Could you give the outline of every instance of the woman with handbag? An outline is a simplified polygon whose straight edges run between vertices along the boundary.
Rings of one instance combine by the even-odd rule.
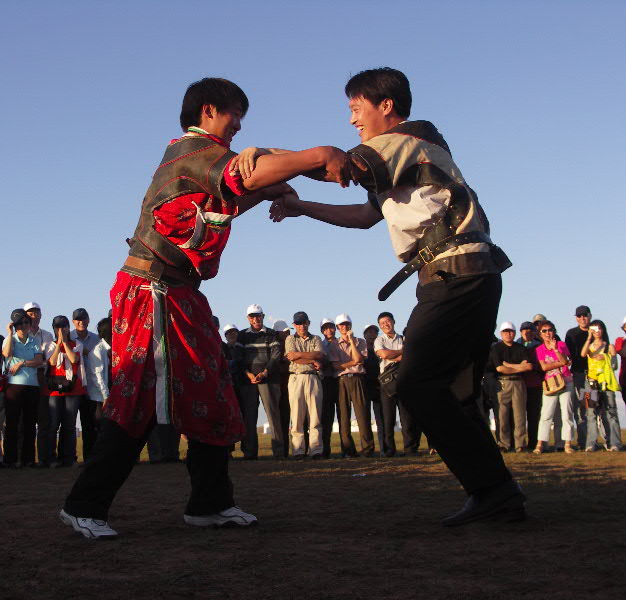
[[[570,454],[574,452],[571,442],[576,431],[576,425],[574,420],[573,403],[575,395],[572,375],[569,369],[571,363],[569,351],[565,343],[556,339],[556,327],[551,321],[543,320],[538,325],[538,330],[543,343],[535,348],[536,357],[544,374],[543,381],[543,389],[541,413],[538,430],[538,441],[534,453],[542,454],[549,441],[550,433],[557,407],[560,407],[562,424],[561,437],[565,442],[565,453]]]
[[[600,320],[595,320],[590,323],[588,337],[581,351],[581,356],[587,359],[587,389],[585,393],[586,404],[587,434],[585,451],[591,452],[597,450],[598,426],[598,416],[604,425],[606,446],[609,451],[620,451],[622,446],[620,428],[615,393],[621,389],[613,371],[617,366],[617,355],[616,348],[610,343],[604,322]]]
[[[7,326],[8,335],[2,346],[2,353],[6,366],[8,377],[5,393],[5,405],[6,417],[4,448],[4,462],[6,467],[36,466],[35,455],[36,422],[39,393],[37,377],[37,368],[43,364],[42,353],[38,344],[30,335],[31,319],[23,309],[16,309],[11,314],[11,321]],[[20,420],[22,424],[21,458],[18,453],[18,445]]]
[[[83,348],[79,340],[70,340],[70,324],[67,316],[59,315],[54,318],[52,324],[53,331],[56,341],[48,346],[47,355],[48,368],[46,378],[50,392],[49,401],[50,420],[49,437],[50,458],[56,457],[57,445],[57,432],[61,424],[61,438],[58,445],[59,450],[57,460],[52,467],[71,467],[76,461],[76,419],[81,398],[86,392],[83,383],[85,379],[81,358]]]

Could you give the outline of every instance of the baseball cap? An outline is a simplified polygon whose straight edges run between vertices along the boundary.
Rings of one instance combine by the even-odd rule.
[[[532,320],[533,322],[542,321],[546,321],[547,319],[548,318],[544,315],[539,313],[535,315]]]
[[[18,323],[24,319],[29,319],[27,320],[31,321],[31,318],[27,315],[25,310],[21,308],[17,308],[12,311],[10,316],[12,324]]]
[[[62,315],[58,315],[53,318],[52,325],[53,330],[62,327],[69,327],[69,321],[66,316]]]
[[[233,330],[238,330],[237,326],[233,324],[226,324],[223,329],[223,333],[225,334],[229,331]]]
[[[346,313],[342,313],[338,315],[337,316],[335,320],[335,324],[338,325],[342,323],[347,323],[345,322],[352,324],[352,320],[350,316]]]
[[[272,328],[276,331],[281,332],[285,331],[289,331],[290,329],[289,325],[287,324],[285,320],[280,319],[275,321]]]
[[[258,314],[263,314],[263,310],[261,306],[257,304],[252,304],[247,307],[246,313],[247,315]]]
[[[373,328],[377,330],[377,331],[379,330],[379,326],[374,324],[368,324],[364,329],[363,331],[364,333],[371,328]]]
[[[502,332],[507,330],[511,330],[516,331],[515,325],[511,322],[503,322],[500,326],[500,327],[499,331]]]
[[[520,326],[520,331],[528,329],[536,329],[534,324],[533,323],[528,321],[524,321]]]
[[[72,320],[85,320],[89,319],[89,317],[88,313],[85,308],[78,308],[73,311],[72,316]]]
[[[625,316],[622,322],[622,326],[626,325],[626,316]]]
[[[324,317],[320,322],[320,330],[323,330],[325,326],[325,325],[330,324],[334,326],[335,324],[333,320],[327,317]]]
[[[576,308],[575,315],[577,317],[583,316],[587,316],[591,314],[591,311],[589,307],[585,305],[581,305]]]
[[[37,309],[41,310],[40,306],[38,303],[34,302],[29,302],[25,304],[23,308],[24,311],[28,311],[33,309]]]
[[[306,312],[302,311],[299,311],[293,314],[293,323],[296,324],[302,324],[310,320]]]

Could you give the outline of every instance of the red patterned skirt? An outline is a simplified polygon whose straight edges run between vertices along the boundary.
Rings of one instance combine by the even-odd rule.
[[[155,416],[159,424],[173,424],[178,431],[191,439],[214,445],[229,445],[242,439],[245,432],[238,403],[231,382],[227,360],[223,354],[219,333],[213,322],[211,310],[205,295],[188,286],[170,287],[119,271],[111,291],[113,332],[112,347],[112,388],[104,409],[105,416],[117,423],[133,437],[141,436]]]

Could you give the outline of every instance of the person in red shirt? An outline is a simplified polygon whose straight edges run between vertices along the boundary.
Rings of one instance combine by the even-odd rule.
[[[85,377],[82,354],[83,348],[81,342],[70,339],[70,328],[69,319],[63,315],[57,315],[52,322],[52,326],[55,337],[55,342],[47,347],[46,357],[48,365],[49,409],[48,449],[50,457],[58,456],[56,462],[52,463],[51,467],[70,467],[75,463],[76,451],[76,421],[81,398],[87,392],[84,385]],[[57,452],[57,433],[62,424],[60,438]]]
[[[111,292],[113,332],[112,345],[112,386],[100,432],[90,458],[66,500],[59,518],[87,538],[117,537],[117,533],[107,523],[109,508],[118,490],[127,478],[155,424],[171,424],[188,439],[187,467],[191,478],[191,495],[184,514],[185,523],[198,526],[253,525],[258,519],[235,506],[232,484],[228,474],[228,449],[244,436],[244,426],[218,333],[207,298],[198,290],[200,282],[217,275],[221,255],[229,238],[233,219],[261,201],[278,199],[287,194],[295,194],[287,184],[276,185],[304,171],[317,170],[310,175],[347,184],[349,169],[345,153],[330,146],[292,153],[277,165],[273,155],[259,157],[254,175],[243,181],[230,145],[248,108],[248,98],[236,84],[224,79],[206,78],[189,86],[183,100],[180,123],[185,135],[170,142],[143,201],[140,218],[130,245],[129,255],[116,278]]]

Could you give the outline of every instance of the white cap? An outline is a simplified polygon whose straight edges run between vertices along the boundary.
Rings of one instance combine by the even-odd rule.
[[[352,320],[350,316],[346,313],[342,313],[336,316],[335,323],[337,325],[348,322],[348,323],[352,324]]]
[[[247,315],[256,314],[263,314],[263,310],[261,306],[257,304],[252,304],[248,306],[246,313]]]
[[[507,330],[511,330],[516,331],[516,329],[515,325],[511,322],[503,322],[500,326],[499,332],[500,331],[501,332]]]
[[[364,328],[364,332],[371,328],[375,328],[376,330],[380,330],[379,326],[375,324],[371,323]]]
[[[41,310],[40,306],[38,303],[34,302],[29,302],[25,304],[23,308],[24,311],[28,311],[32,309],[37,309]]]
[[[326,324],[330,324],[334,325],[335,324],[333,320],[327,317],[324,317],[320,322],[320,329],[323,329]]]
[[[223,333],[225,334],[229,331],[234,329],[237,330],[238,330],[237,326],[233,324],[226,324],[223,329]]]
[[[626,325],[626,316],[625,316],[622,322],[622,326]]]
[[[286,322],[285,320],[279,319],[274,322],[273,327],[274,330],[280,332],[286,331],[290,331],[290,328]]]

